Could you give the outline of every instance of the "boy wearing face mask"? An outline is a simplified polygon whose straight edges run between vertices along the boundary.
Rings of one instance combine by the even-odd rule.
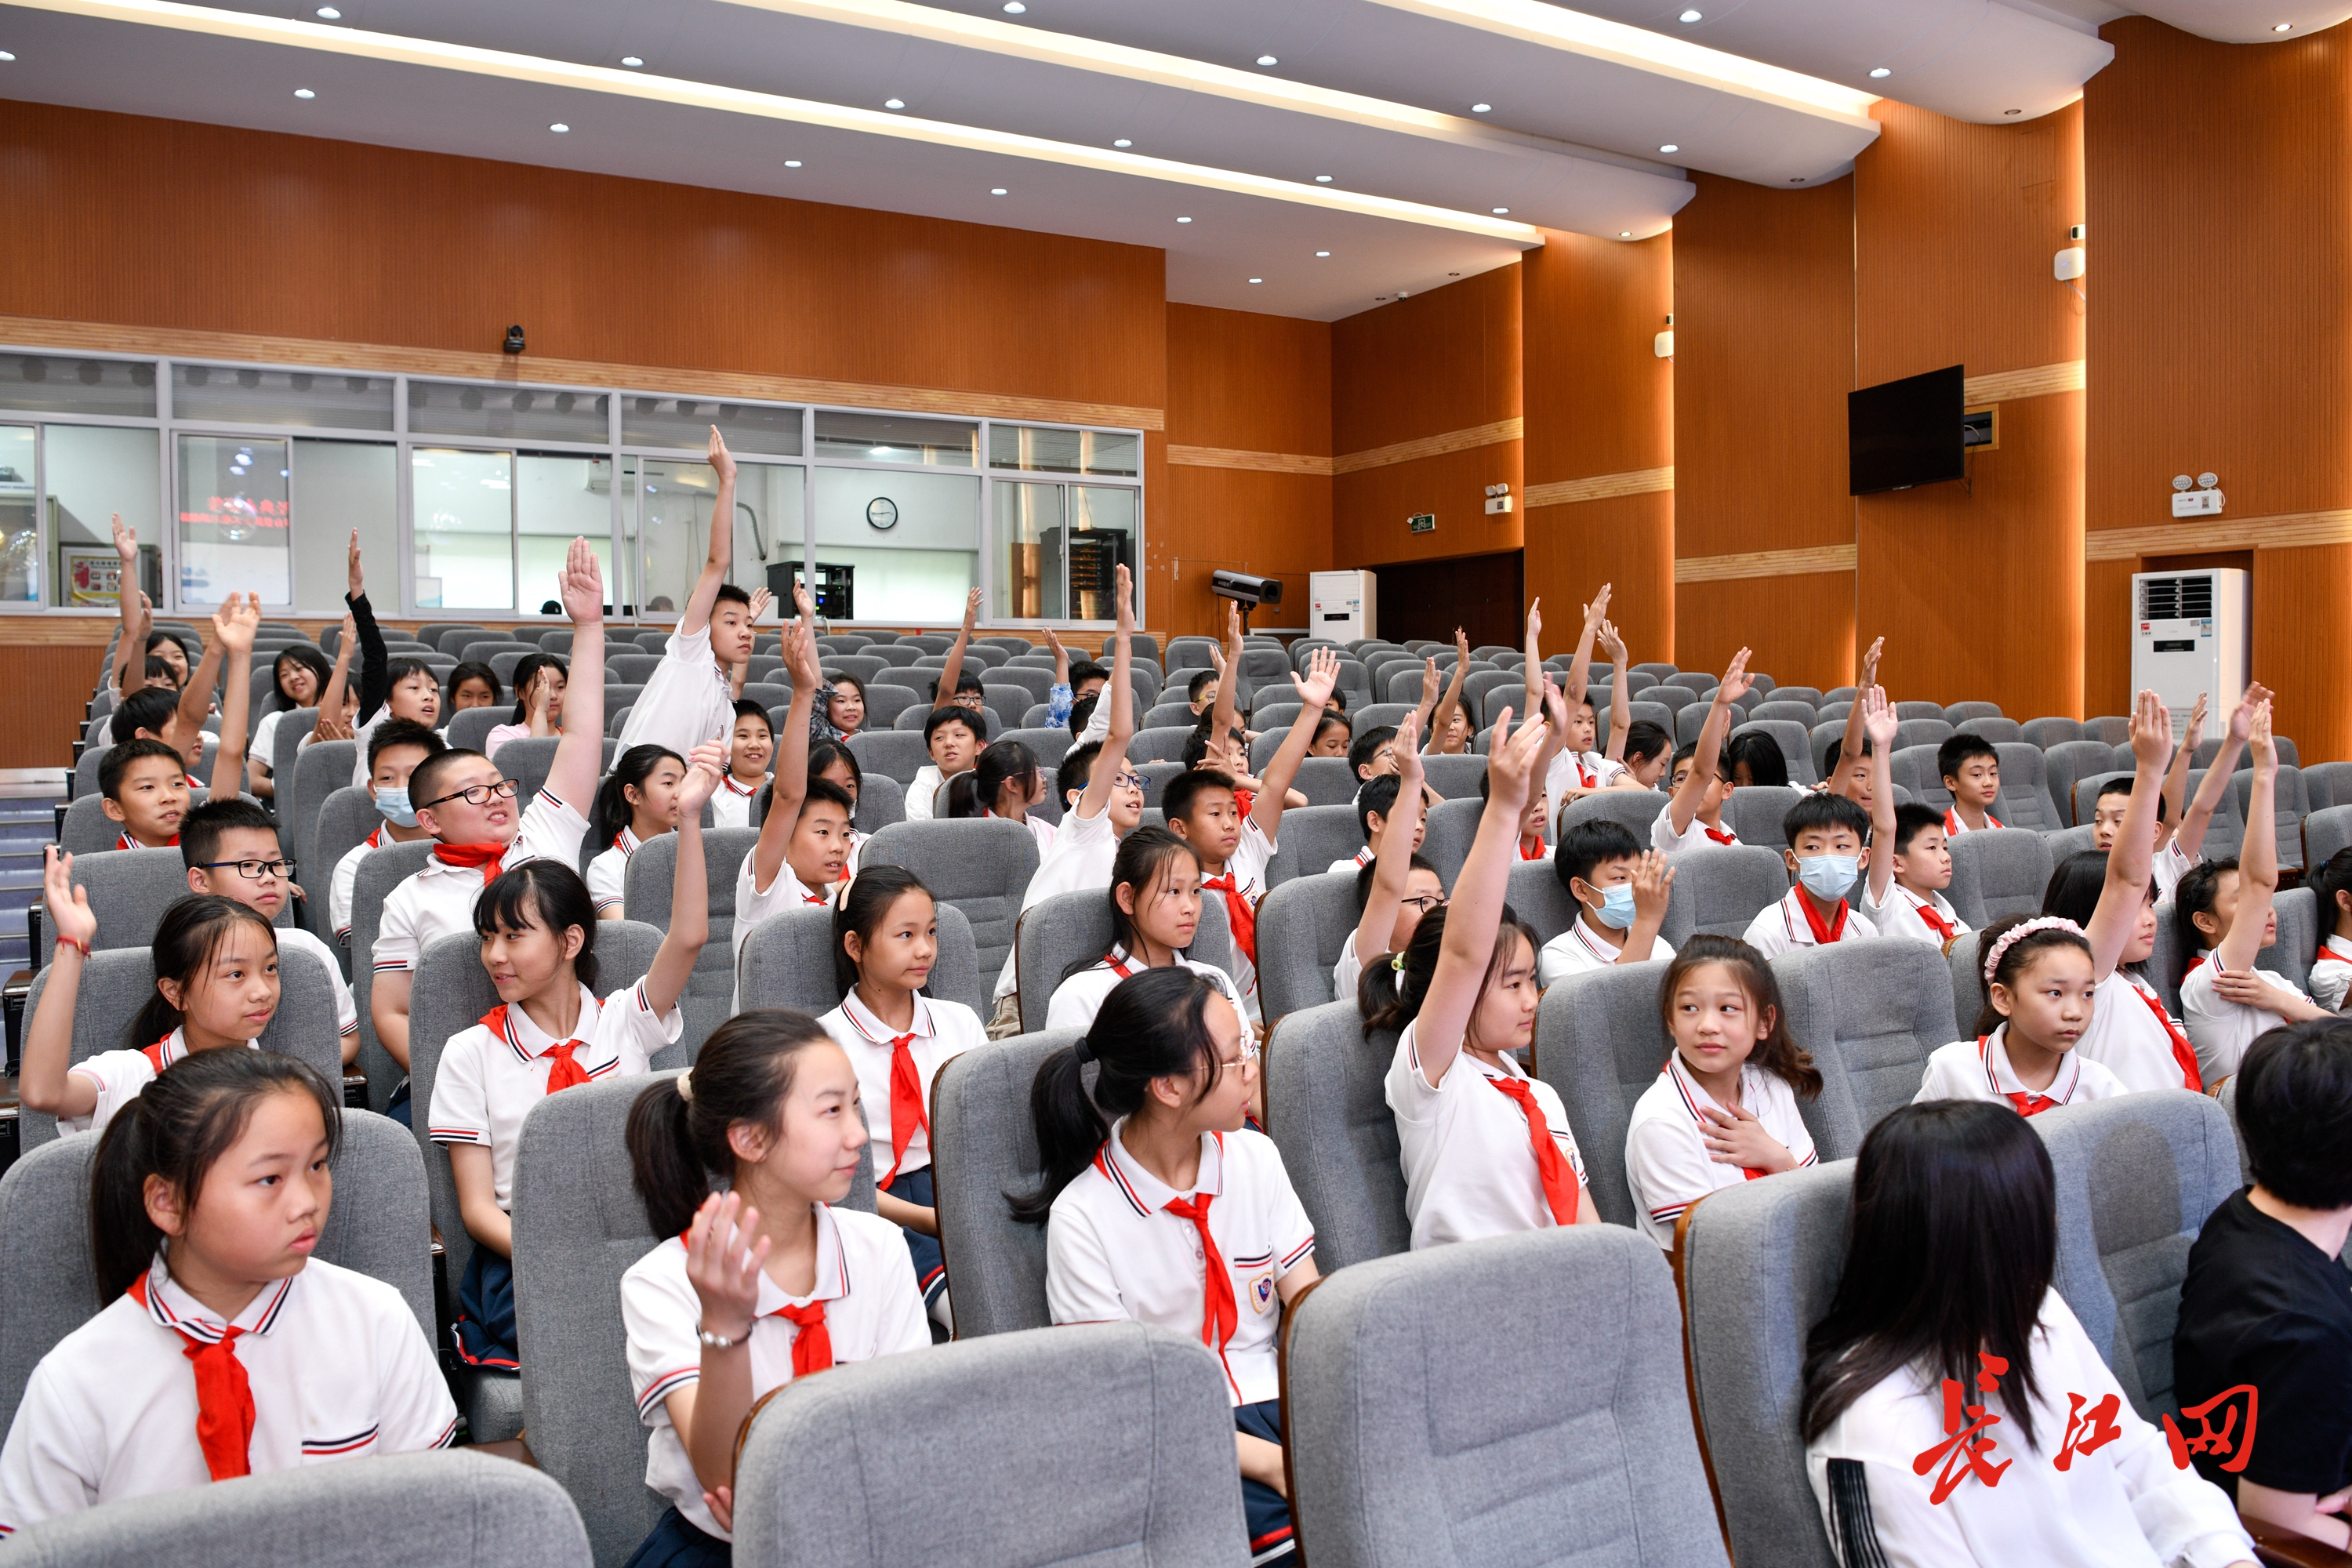
[[[1784,836],[1790,847],[1783,853],[1796,885],[1786,897],[1757,915],[1742,939],[1769,959],[1800,947],[1872,938],[1878,934],[1874,924],[1847,901],[1861,869],[1863,847],[1870,823],[1861,805],[1843,796],[1808,792],[1784,816]]]
[[[426,757],[447,749],[442,735],[414,720],[387,719],[372,735],[368,750],[369,780],[376,807],[385,819],[368,837],[344,854],[333,868],[330,887],[330,913],[337,942],[348,948],[352,922],[352,907],[358,869],[366,854],[383,844],[428,838],[431,835],[418,821],[408,796],[407,784],[412,770]]]
[[[1631,830],[1612,821],[1591,820],[1572,825],[1561,837],[1553,857],[1555,874],[1580,911],[1571,928],[1545,944],[1539,958],[1539,981],[1548,987],[1568,975],[1617,964],[1673,959],[1675,950],[1659,935],[1675,873],[1663,853],[1644,849]]]

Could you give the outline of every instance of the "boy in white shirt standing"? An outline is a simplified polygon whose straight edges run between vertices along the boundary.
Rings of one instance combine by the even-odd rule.
[[[755,638],[751,595],[726,581],[731,562],[737,467],[715,425],[709,436],[708,458],[717,477],[708,559],[662,658],[632,708],[618,742],[616,755],[642,744],[658,744],[687,757],[698,744],[731,739],[735,695],[729,670],[749,659]],[[577,689],[583,658],[576,645],[572,653],[572,690]],[[567,736],[577,727],[578,716],[570,711],[575,698],[566,691]]]
[[[1933,945],[1948,955],[1957,936],[1969,929],[1944,895],[1952,879],[1952,862],[1941,814],[1918,802],[1895,806],[1889,758],[1897,720],[1882,689],[1871,687],[1856,702],[1865,715],[1870,784],[1866,792],[1873,826],[1863,910],[1881,934]]]

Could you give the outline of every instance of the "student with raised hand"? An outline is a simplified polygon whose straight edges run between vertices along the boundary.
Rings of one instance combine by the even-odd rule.
[[[1630,830],[1614,821],[1592,820],[1578,823],[1563,832],[1552,859],[1556,878],[1578,908],[1579,915],[1569,930],[1544,945],[1539,959],[1540,980],[1547,988],[1570,975],[1601,968],[1674,958],[1675,949],[1660,934],[1676,870],[1661,852],[1644,847]]]
[[[1244,1124],[1257,1089],[1259,1049],[1247,1025],[1212,981],[1184,967],[1139,972],[1113,989],[1084,1037],[1039,1064],[1030,1100],[1044,1177],[1038,1191],[1012,1199],[1015,1219],[1046,1226],[1046,1297],[1053,1322],[1142,1321],[1196,1337],[1217,1356],[1232,1403],[1251,1562],[1285,1561],[1294,1551],[1285,1476],[1277,1349],[1281,1315],[1317,1278],[1313,1231],[1272,1140]],[[1087,1062],[1098,1064],[1091,1092],[1082,1075]]]
[[[1689,770],[1677,778],[1669,801],[1652,827],[1653,847],[1669,854],[1709,843],[1727,845],[1740,842],[1721,818],[1733,789],[1722,755],[1733,705],[1751,686],[1745,670],[1750,651],[1743,647],[1735,656],[1722,678],[1690,757]]]
[[[1408,714],[1398,728],[1397,773],[1368,784],[1359,795],[1360,812],[1377,784],[1389,784],[1390,803],[1372,860],[1365,867],[1343,863],[1357,882],[1360,920],[1334,963],[1334,995],[1341,1001],[1356,997],[1366,963],[1405,948],[1423,914],[1446,903],[1445,889],[1435,868],[1419,856],[1425,823],[1417,715]]]
[[[1216,669],[1218,679],[1215,694],[1210,705],[1206,734],[1214,737],[1229,737],[1238,728],[1238,704],[1244,645],[1238,603],[1227,600],[1223,650]]]
[[[1240,988],[1224,970],[1189,957],[1202,908],[1200,858],[1192,845],[1165,828],[1139,827],[1120,839],[1108,895],[1112,929],[1111,945],[1097,958],[1079,960],[1066,970],[1052,992],[1045,1028],[1088,1028],[1109,993],[1129,975],[1152,968],[1186,967],[1206,978],[1237,1006],[1241,1005]]]
[[[1606,584],[1593,604],[1586,607],[1586,623],[1564,693],[1568,720],[1565,732],[1557,739],[1558,751],[1549,763],[1545,777],[1546,796],[1555,812],[1575,798],[1616,784],[1625,772],[1622,760],[1597,751],[1597,725],[1587,678],[1591,649],[1606,625],[1604,615],[1611,590]],[[1621,719],[1630,726],[1630,714],[1622,682],[1612,687],[1612,736]],[[1612,629],[1608,638],[1621,667],[1625,649]],[[1617,735],[1615,744],[1622,746],[1622,737]]]
[[[173,732],[163,737],[168,741],[184,740],[191,759],[201,759],[202,738],[212,690],[225,682],[221,712],[221,733],[214,767],[206,782],[211,798],[233,798],[241,793],[245,780],[250,697],[250,657],[260,616],[258,594],[231,593],[212,616],[213,637],[208,640],[197,670],[182,694]]]
[[[518,787],[488,757],[472,751],[449,747],[415,763],[407,788],[417,820],[438,842],[425,868],[395,887],[383,904],[373,960],[371,1015],[380,1042],[404,1069],[407,1063],[411,988],[424,950],[443,936],[475,931],[476,905],[483,890],[503,872],[544,856],[574,867],[589,825],[580,807],[593,802],[603,762],[604,590],[598,559],[585,539],[573,539],[559,579],[561,600],[574,625],[573,668],[565,700],[570,721],[559,742],[544,785],[520,815],[513,806]],[[394,1117],[407,1105],[404,1087],[395,1094]]]
[[[2238,858],[2200,863],[2184,876],[2176,893],[2175,914],[2183,948],[2194,953],[2179,988],[2182,1016],[2205,1085],[2214,1088],[2234,1074],[2248,1046],[2262,1033],[2281,1024],[2325,1017],[2328,1014],[2284,974],[2254,967],[2256,955],[2276,939],[2274,902],[2278,878],[2274,795],[2278,759],[2271,731],[2270,704],[2266,700],[2255,710],[2250,736],[2253,763],[2242,851]]]
[[[2045,892],[2042,913],[2071,922],[2083,933],[2091,952],[2095,1007],[2074,1047],[2084,1060],[2104,1066],[2128,1091],[2206,1088],[2192,1045],[2137,967],[2153,953],[2158,918],[2150,879],[2152,829],[2159,784],[2173,747],[2169,712],[2152,691],[2140,692],[2131,720],[2131,743],[2137,763],[2133,791],[2113,851],[2081,851],[2059,864]]]
[[[119,1047],[71,1063],[74,1016],[97,922],[85,889],[70,882],[72,858],[51,846],[46,851],[44,900],[57,948],[40,1002],[26,1028],[17,1089],[24,1107],[55,1116],[60,1134],[100,1130],[166,1068],[192,1053],[240,1045],[252,1048],[277,1012],[280,992],[277,938],[268,920],[249,905],[216,897],[190,897],[167,908],[152,945],[153,988]]]
[[[2004,1108],[1948,1101],[1898,1108],[1869,1131],[1856,1162],[1843,1273],[1827,1314],[1809,1334],[1798,1415],[1809,1479],[1837,1560],[1848,1564],[2034,1564],[2038,1568],[2253,1568],[2253,1547],[2224,1493],[2175,1464],[2165,1434],[2140,1415],[2056,1289],[2057,1195],[2044,1142]],[[1947,1415],[1964,1405],[1987,1415],[1981,1426]]]
[[[1856,800],[1868,810],[1875,810],[1872,801],[1885,790],[1873,790],[1870,782],[1878,776],[1867,766],[1866,725],[1868,715],[1864,698],[1876,688],[1876,674],[1885,638],[1877,637],[1864,657],[1856,697],[1849,706],[1844,730],[1834,753],[1825,760],[1822,775],[1829,791]],[[1863,798],[1868,793],[1874,799]]]
[[[1458,626],[1454,637],[1456,660],[1444,686],[1443,695],[1435,698],[1433,704],[1429,700],[1433,687],[1425,673],[1423,708],[1427,710],[1428,751],[1442,754],[1462,754],[1470,752],[1475,731],[1461,703],[1460,696],[1471,660],[1466,633]],[[1435,668],[1431,660],[1428,668]]]
[[[679,796],[689,806],[682,824],[668,929],[643,980],[597,998],[596,918],[586,886],[572,868],[550,857],[507,870],[482,891],[473,913],[482,963],[501,1000],[478,1024],[450,1036],[443,1050],[427,1113],[428,1136],[447,1149],[463,1221],[476,1247],[457,1296],[458,1349],[470,1365],[517,1366],[510,1217],[514,1163],[524,1121],[541,1100],[574,1085],[646,1073],[653,1055],[679,1039],[684,1023],[677,1005],[709,934],[708,900],[699,837],[699,807],[715,786],[721,760],[715,742],[698,748]]]
[[[643,1568],[721,1568],[730,1561],[735,1452],[740,1432],[759,1399],[789,1382],[841,1365],[929,1347],[931,1340],[901,1230],[886,1219],[843,1205],[870,1140],[858,1112],[859,1080],[845,1053],[809,1016],[768,1008],[735,1015],[715,1029],[688,1071],[648,1085],[632,1106],[625,1135],[635,1183],[654,1234],[666,1237],[624,1273],[620,1294],[628,1365],[641,1423],[650,1430],[645,1484],[670,1503],[630,1562]]]
[[[824,905],[834,896],[851,853],[855,803],[838,785],[809,773],[809,715],[821,678],[813,604],[805,588],[795,585],[799,620],[784,628],[782,646],[793,676],[792,693],[759,839],[737,873],[733,966],[740,976],[743,946],[759,922],[787,910]]]
[[[98,1142],[89,1181],[89,1246],[103,1309],[55,1345],[32,1371],[0,1457],[0,1540],[37,1523],[134,1498],[351,1458],[443,1448],[454,1439],[457,1414],[426,1334],[396,1288],[314,1258],[333,1200],[331,1163],[342,1132],[339,1090],[304,1063],[276,1054],[225,1050],[188,1057],[163,1073],[125,1106]]]
[[[2229,790],[2238,757],[2247,742],[2256,707],[2272,697],[2268,689],[2256,682],[2249,686],[2231,713],[2218,751],[2193,799],[2183,808],[2189,762],[2201,739],[2207,699],[2200,692],[2166,777],[2152,829],[2157,843],[2151,865],[2158,902],[2172,902],[2180,879],[2202,860],[2202,845],[2224,791]],[[2100,787],[2094,807],[2095,843],[2102,851],[2112,847],[2132,792],[2129,781],[2111,779]],[[2167,837],[2168,821],[2178,821],[2178,827]]]
[[[135,531],[124,524],[118,512],[110,517],[111,539],[118,556],[118,600],[120,621],[110,682],[119,699],[129,696],[145,683],[144,660],[147,641],[145,605],[146,596],[139,585],[139,549]]]
[[[1896,807],[1889,762],[1897,719],[1882,688],[1865,688],[1855,704],[1856,711],[1866,713],[1866,763],[1872,778],[1857,796],[1867,804],[1872,824],[1862,910],[1881,935],[1931,944],[1948,955],[1957,937],[1970,929],[1944,895],[1952,877],[1952,863],[1939,813],[1916,802]],[[1856,792],[1833,790],[1853,799]]]
[[[707,560],[657,667],[646,682],[618,739],[621,752],[646,742],[664,745],[683,755],[702,742],[730,732],[735,692],[728,670],[749,658],[755,640],[751,597],[746,591],[726,581],[731,564],[737,466],[715,425],[709,428],[707,456],[716,477]],[[572,652],[575,685],[586,658],[575,643]]]
[[[446,724],[441,686],[433,668],[415,658],[391,658],[366,591],[362,551],[355,528],[347,544],[347,607],[364,664],[362,671],[352,786],[369,787],[369,752],[374,728],[392,720],[406,720],[439,731]],[[320,702],[320,716],[341,711],[349,665],[339,647],[338,664]]]
[[[1402,1028],[1386,1079],[1385,1098],[1396,1118],[1413,1247],[1599,1220],[1585,1187],[1580,1158],[1557,1091],[1526,1075],[1514,1056],[1532,1040],[1538,999],[1538,941],[1504,902],[1517,823],[1550,726],[1538,718],[1511,734],[1506,709],[1489,760],[1490,801],[1447,908],[1423,916],[1405,950],[1366,973],[1360,999],[1369,1029]]]
[[[936,1075],[949,1058],[987,1042],[983,1026],[972,1008],[926,993],[938,953],[937,904],[930,891],[912,871],[888,865],[876,868],[855,879],[834,910],[834,978],[843,1001],[818,1022],[848,1057],[857,1076],[875,1169],[878,1213],[904,1231],[913,1275],[931,1316],[951,1332],[952,1323],[934,1193],[929,1115]]]
[[[974,632],[983,592],[976,586],[969,590],[962,620],[944,660],[935,687],[934,710],[964,704],[976,709],[984,707],[984,691],[973,689],[969,704],[965,703],[963,664]],[[971,683],[976,689],[980,683],[975,679]]]
[[[601,780],[582,852],[582,869],[600,920],[624,919],[625,875],[629,862],[646,841],[677,829],[688,766],[687,759],[661,745],[646,743],[620,753],[612,771]]]

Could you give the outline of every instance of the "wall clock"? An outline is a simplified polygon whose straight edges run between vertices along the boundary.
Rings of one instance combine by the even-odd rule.
[[[886,531],[895,526],[898,519],[898,510],[894,501],[887,498],[877,498],[869,501],[866,510],[866,521],[874,529]]]

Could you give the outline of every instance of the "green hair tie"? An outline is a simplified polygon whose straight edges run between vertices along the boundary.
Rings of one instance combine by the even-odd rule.
[[[1392,971],[1400,973],[1404,971],[1406,960],[1403,952],[1400,952],[1391,958],[1391,964]]]

